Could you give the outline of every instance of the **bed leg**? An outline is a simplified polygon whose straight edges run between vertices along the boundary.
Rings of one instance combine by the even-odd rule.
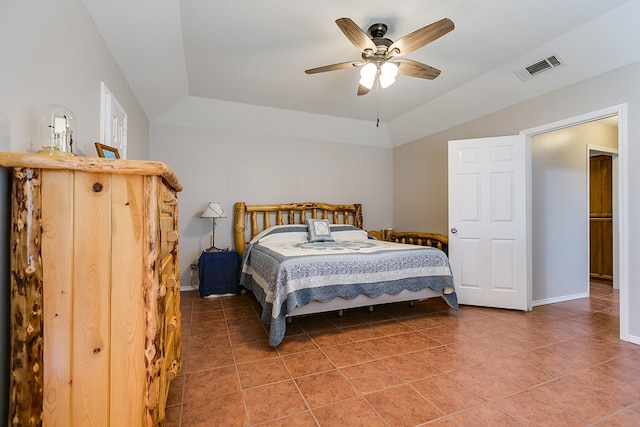
[[[374,309],[372,305],[369,305],[368,307],[368,311],[371,312],[373,312]]]
[[[287,324],[291,324],[292,322],[292,318],[290,317],[286,317],[286,322]]]
[[[415,301],[410,301],[409,305],[411,309],[412,308],[413,308],[415,304]]]
[[[338,310],[338,316],[340,317],[344,316],[342,315],[344,314],[342,309]]]

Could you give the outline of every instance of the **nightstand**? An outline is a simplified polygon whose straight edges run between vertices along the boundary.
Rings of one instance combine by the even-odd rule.
[[[237,251],[232,250],[226,251],[203,251],[198,261],[199,283],[199,295],[203,298],[210,296],[220,295],[239,294],[239,281],[240,257]]]

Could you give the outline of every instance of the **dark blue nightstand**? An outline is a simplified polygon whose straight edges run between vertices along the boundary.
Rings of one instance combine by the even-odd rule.
[[[236,250],[230,250],[228,251],[203,251],[198,261],[199,279],[199,294],[202,298],[213,295],[217,295],[236,294],[240,293],[239,282],[240,257]]]

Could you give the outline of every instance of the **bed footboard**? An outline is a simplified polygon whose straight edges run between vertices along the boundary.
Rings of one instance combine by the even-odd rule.
[[[384,239],[387,241],[401,243],[435,247],[448,254],[448,237],[437,233],[417,232],[402,232],[390,231],[385,233],[386,235]]]

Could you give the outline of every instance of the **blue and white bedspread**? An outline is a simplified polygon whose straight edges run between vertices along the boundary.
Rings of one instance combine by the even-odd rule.
[[[404,290],[418,291],[428,287],[435,290],[442,290],[446,301],[453,309],[458,309],[457,298],[453,286],[453,278],[448,259],[445,253],[435,248],[387,242],[370,239],[365,231],[350,225],[331,225],[332,242],[309,242],[306,225],[286,225],[272,227],[262,232],[251,241],[244,252],[240,284],[254,293],[263,306],[262,320],[270,326],[270,345],[277,346],[284,337],[286,325],[286,314],[313,301],[327,302],[337,297],[352,299],[361,294],[374,298],[384,293],[395,295]]]

